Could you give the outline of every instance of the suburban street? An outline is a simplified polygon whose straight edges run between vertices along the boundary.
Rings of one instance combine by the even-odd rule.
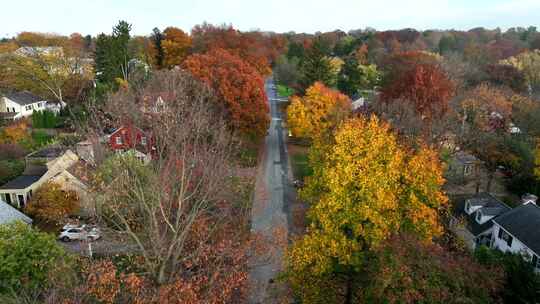
[[[252,213],[252,232],[263,241],[264,247],[260,252],[256,252],[251,264],[250,275],[250,303],[275,303],[282,295],[282,291],[274,280],[282,267],[282,259],[284,250],[287,244],[288,229],[289,229],[286,195],[290,190],[288,161],[280,110],[278,106],[277,96],[272,77],[266,81],[266,92],[269,100],[272,120],[265,141],[265,148],[257,177]]]

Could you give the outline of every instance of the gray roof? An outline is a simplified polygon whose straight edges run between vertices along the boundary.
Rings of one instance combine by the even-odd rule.
[[[0,185],[0,189],[8,190],[17,189],[24,189],[30,186],[36,182],[41,178],[41,175],[22,175],[12,180],[1,186]]]
[[[462,164],[473,163],[479,160],[474,156],[473,155],[463,151],[459,151],[461,152],[457,152],[454,156],[455,160]]]
[[[55,145],[53,146],[49,146],[41,149],[26,156],[28,158],[56,158],[61,156],[66,152],[67,148],[63,146]]]
[[[468,201],[471,206],[496,207],[503,206],[507,206],[492,195],[488,193],[478,193],[466,200],[467,201]]]
[[[1,200],[0,201],[0,224],[7,224],[14,221],[19,220],[20,220],[28,224],[32,224],[32,219],[27,216],[15,208],[5,202]]]
[[[533,251],[540,255],[540,207],[531,203],[529,204],[521,205],[502,215],[493,220]]]
[[[23,91],[21,92],[16,92],[5,94],[4,93],[4,97],[5,97],[16,103],[20,105],[26,105],[34,103],[45,100],[27,91]]]
[[[462,217],[466,220],[467,228],[474,236],[476,236],[490,229],[493,225],[493,219],[489,220],[482,224],[479,224],[476,220],[476,215],[478,211],[481,211],[483,215],[492,216],[496,219],[512,209],[488,193],[480,193],[470,197],[460,196],[459,198],[452,200],[454,217]],[[465,204],[468,200],[471,205],[479,205],[483,207],[469,215],[465,211]]]

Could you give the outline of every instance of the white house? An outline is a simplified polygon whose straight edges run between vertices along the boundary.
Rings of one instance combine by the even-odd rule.
[[[7,119],[14,120],[30,116],[35,111],[39,111],[44,110],[48,108],[48,102],[42,98],[41,98],[26,91],[21,92],[17,92],[13,93],[5,94],[0,97],[0,113],[3,118]],[[54,109],[49,109],[54,111]]]
[[[493,224],[493,220],[512,209],[489,193],[479,193],[469,198],[456,202],[453,208],[453,217],[450,224],[451,229],[461,238],[470,249],[474,249],[479,245],[490,245],[492,238]]]
[[[540,208],[536,204],[536,197],[528,195],[524,197],[523,204],[507,212],[493,220],[493,227],[491,247],[504,252],[519,253],[526,259],[532,262],[538,272],[540,272]]]

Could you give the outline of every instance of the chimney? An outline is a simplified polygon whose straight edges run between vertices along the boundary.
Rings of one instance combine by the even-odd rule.
[[[529,203],[536,204],[538,197],[532,194],[528,193],[525,193],[521,198],[523,206],[524,205],[529,204]]]

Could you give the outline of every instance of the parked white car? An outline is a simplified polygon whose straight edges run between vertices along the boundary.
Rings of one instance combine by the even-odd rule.
[[[66,242],[74,240],[85,240],[94,241],[100,238],[101,234],[98,228],[92,228],[85,225],[79,226],[74,228],[73,225],[67,225],[63,227],[63,228],[58,238],[62,241]]]

